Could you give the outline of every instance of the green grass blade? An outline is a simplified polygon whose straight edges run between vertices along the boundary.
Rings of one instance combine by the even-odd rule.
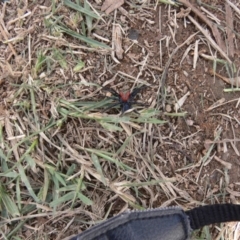
[[[101,166],[98,158],[97,155],[96,156],[93,152],[91,155],[91,158],[95,167],[97,171],[101,177],[103,183],[106,187],[107,183],[103,173],[102,168]]]
[[[93,202],[87,197],[81,193],[79,191],[78,196],[78,197],[84,204],[88,205],[88,206],[93,204]]]
[[[168,112],[164,113],[164,115],[174,117],[185,117],[187,114],[187,112],[173,113],[166,113]]]
[[[68,193],[64,195],[61,197],[57,198],[53,201],[50,203],[50,207],[56,208],[63,203],[67,202],[73,199],[75,194],[74,192],[69,192],[71,193]]]
[[[19,216],[20,216],[20,213],[19,213],[17,205],[15,204],[9,196],[8,194],[2,185],[0,183],[0,203],[3,204],[3,205],[6,209],[9,214],[14,217]]]
[[[76,164],[71,164],[71,165],[67,170],[66,176],[67,175],[68,176],[72,176],[77,166]]]
[[[111,48],[107,45],[98,41],[92,39],[88,37],[86,37],[82,35],[63,26],[58,25],[60,26],[59,27],[60,31],[61,31],[67,34],[84,42],[88,44],[93,47],[103,48],[108,49],[109,49]]]
[[[45,168],[44,170],[44,181],[42,190],[42,194],[41,199],[44,203],[46,200],[47,195],[49,188],[50,181],[49,177],[49,174],[47,170]]]
[[[18,177],[16,183],[16,195],[18,206],[18,208],[21,212],[22,207],[21,202],[21,188],[20,181],[20,177]]]
[[[126,164],[120,162],[116,159],[109,156],[105,154],[101,151],[95,149],[83,148],[87,151],[95,154],[98,155],[98,156],[103,158],[108,161],[113,163],[117,166],[125,170],[136,171],[136,170],[132,168],[127,165],[124,165]]]
[[[19,173],[22,181],[25,185],[29,192],[29,193],[36,202],[40,202],[39,198],[38,198],[34,192],[32,187],[25,173],[23,166],[19,163],[18,166]]]
[[[64,179],[61,175],[60,173],[56,172],[55,171],[54,176],[63,186],[66,186],[66,183]]]
[[[142,118],[140,117],[136,119],[132,119],[133,122],[144,123],[161,124],[163,124],[167,122],[167,121],[156,119],[158,118]]]
[[[82,186],[84,175],[84,171],[81,171],[81,175],[79,179],[78,180],[77,186],[75,190],[75,193],[71,206],[72,209],[74,206],[74,204],[77,198],[78,198],[78,194],[80,191]]]
[[[178,3],[176,1],[170,0],[159,0],[160,3],[167,4],[175,6],[178,6]]]
[[[88,31],[88,35],[91,33],[93,24],[92,25],[93,19],[93,18],[87,15],[86,16],[86,23]],[[90,11],[90,6],[86,0],[84,0],[84,7],[86,11]]]
[[[73,69],[74,72],[78,72],[82,70],[85,66],[85,63],[83,61],[79,60],[77,64]]]
[[[141,132],[139,132],[132,134],[132,135],[127,137],[124,142],[121,146],[116,152],[116,156],[123,154],[121,153],[124,152],[125,149],[134,136],[138,135],[136,134],[141,134]]]
[[[73,192],[70,192],[59,198],[58,198],[50,203],[50,207],[52,207],[56,208],[60,205],[74,199],[75,193],[75,191],[71,191]],[[78,197],[83,203],[87,205],[91,205],[92,203],[92,201],[84,195],[80,193],[78,193]]]
[[[121,127],[117,126],[114,124],[108,123],[103,121],[99,121],[100,124],[107,130],[112,132],[116,132],[117,131],[122,132],[123,130]]]
[[[89,16],[96,19],[99,19],[99,16],[92,11],[87,8],[84,8],[68,0],[64,0],[64,4],[69,7],[73,9]]]
[[[56,49],[54,49],[53,54],[53,58],[58,61],[61,67],[62,68],[66,70],[67,68],[68,70],[68,65],[66,60],[62,53],[58,50]]]

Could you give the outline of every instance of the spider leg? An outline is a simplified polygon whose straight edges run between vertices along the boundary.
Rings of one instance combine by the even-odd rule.
[[[133,104],[141,106],[147,106],[149,105],[141,102],[133,101],[130,103]]]
[[[119,97],[113,96],[109,96],[111,97],[107,97],[107,99],[111,99],[117,101],[119,100]]]
[[[139,102],[132,101],[131,104],[136,104],[134,105],[142,106],[149,107],[149,104],[147,104]]]
[[[114,96],[119,98],[119,94],[113,89],[108,87],[103,87],[102,89],[103,91],[107,91],[113,94],[113,96]]]
[[[120,105],[120,103],[113,103],[111,104],[105,109],[101,111],[102,113],[105,112],[110,109],[118,105]]]
[[[134,99],[135,96],[143,89],[147,87],[148,86],[144,85],[143,86],[136,88],[135,87],[131,93],[130,98],[131,100]]]

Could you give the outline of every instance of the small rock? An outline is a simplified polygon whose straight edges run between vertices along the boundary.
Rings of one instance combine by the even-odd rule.
[[[166,112],[171,112],[172,110],[171,106],[168,104],[167,103],[165,110],[166,108]]]
[[[132,40],[138,40],[139,36],[139,32],[135,29],[130,29],[129,31],[128,38]]]
[[[188,126],[193,126],[194,123],[193,120],[187,119],[186,122]]]

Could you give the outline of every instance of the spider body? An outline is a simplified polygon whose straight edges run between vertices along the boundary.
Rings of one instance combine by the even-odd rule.
[[[131,93],[129,92],[124,92],[126,93],[120,92],[119,93],[119,102],[122,112],[123,113],[132,108]]]
[[[114,107],[118,105],[120,105],[122,113],[126,112],[127,110],[131,109],[133,104],[141,105],[145,105],[144,104],[137,102],[134,99],[136,96],[145,86],[140,86],[142,87],[134,88],[132,92],[120,92],[118,93],[114,90],[113,89],[104,87],[103,89],[112,93],[112,97],[109,97],[115,100],[115,102],[110,105],[105,111],[109,109],[110,108]]]
[[[128,101],[130,97],[131,93],[129,92],[124,92],[126,93],[120,92],[119,93],[120,99],[123,101]]]

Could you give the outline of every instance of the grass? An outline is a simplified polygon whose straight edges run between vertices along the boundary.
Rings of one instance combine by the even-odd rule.
[[[204,204],[230,201],[226,188],[235,184],[231,180],[230,169],[214,164],[214,156],[220,156],[220,151],[216,150],[224,140],[224,132],[230,131],[234,138],[220,146],[227,152],[232,145],[237,155],[237,142],[238,130],[228,126],[235,126],[237,117],[230,111],[226,113],[222,103],[216,104],[216,99],[208,96],[191,82],[186,90],[182,76],[182,72],[197,74],[202,71],[202,66],[198,67],[197,61],[204,61],[205,66],[217,73],[221,70],[231,79],[238,76],[239,62],[230,63],[225,52],[219,52],[219,47],[212,37],[195,32],[190,28],[191,18],[188,18],[189,35],[179,38],[178,25],[184,30],[184,18],[174,18],[181,10],[176,6],[175,1],[160,1],[158,12],[165,20],[161,30],[156,28],[156,22],[153,13],[156,6],[150,0],[143,3],[126,3],[114,13],[107,15],[101,11],[101,5],[95,1],[54,1],[32,5],[20,2],[17,10],[14,1],[1,5],[0,13],[3,18],[0,29],[3,46],[0,49],[0,66],[3,74],[0,83],[0,159],[0,206],[1,218],[0,225],[1,239],[63,239],[127,209],[147,209],[153,207],[176,205],[180,206],[185,210]],[[139,115],[132,111],[121,115],[119,106],[104,112],[113,101],[104,95],[100,86],[110,86],[116,89],[128,89],[143,84],[150,86],[136,97],[150,107],[137,108]],[[123,32],[124,59],[118,64],[111,48],[112,24],[119,24]],[[205,227],[201,230],[193,233],[193,239],[228,239],[228,224],[218,227]],[[212,108],[202,111],[205,117],[209,117],[207,111],[214,112],[215,121],[212,125],[207,120],[196,122],[192,116],[204,107],[210,97]],[[132,44],[127,37],[129,26],[135,22],[139,24],[141,33],[139,42]],[[193,104],[198,93],[204,101],[204,105],[191,112],[186,106]],[[160,43],[166,43],[160,53],[152,50],[160,46],[155,44],[156,32],[166,35]],[[187,68],[186,61],[190,59],[194,55],[196,69]],[[232,94],[240,90],[237,86],[220,90]],[[191,51],[197,44],[193,41],[198,41],[199,50],[203,45],[205,52]],[[214,176],[216,170],[220,180],[214,184],[209,176]],[[159,67],[159,55],[164,67]],[[237,202],[239,196],[230,196]],[[143,42],[141,38],[146,31],[147,33]],[[209,138],[213,142],[207,147]],[[212,5],[209,10],[218,8]],[[220,27],[224,31],[225,23]],[[229,106],[235,100],[229,100]],[[222,107],[222,113],[216,112]],[[167,9],[165,4],[171,4]]]

